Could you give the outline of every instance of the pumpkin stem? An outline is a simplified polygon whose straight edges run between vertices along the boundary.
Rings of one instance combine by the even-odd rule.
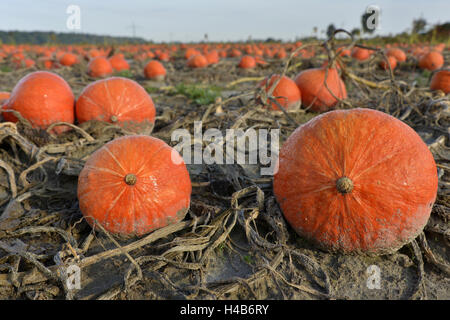
[[[351,192],[353,190],[354,184],[353,186],[353,181],[349,178],[344,176],[344,177],[339,178],[336,182],[336,186],[338,191],[342,194],[346,194]]]
[[[135,185],[137,181],[137,179],[136,175],[132,174],[127,174],[124,179],[126,183],[126,184],[131,185]]]
[[[115,122],[119,121],[118,120],[117,116],[113,115],[110,117],[111,122],[115,123]]]

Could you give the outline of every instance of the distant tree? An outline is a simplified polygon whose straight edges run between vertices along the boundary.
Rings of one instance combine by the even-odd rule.
[[[413,20],[412,25],[412,33],[419,33],[424,31],[427,24],[427,22],[424,18],[420,17],[422,18],[415,19]]]
[[[333,25],[335,24],[330,24],[327,29],[326,33],[328,37],[331,37],[334,33],[336,29],[337,28]]]
[[[372,13],[369,13],[365,12],[361,17],[362,30],[365,34],[366,33],[372,34],[375,30],[376,29],[369,28],[369,26],[368,19],[372,17]]]
[[[34,44],[42,44],[55,43],[64,44],[87,43],[97,44],[112,43],[149,43],[151,41],[140,38],[120,37],[104,36],[87,34],[73,33],[60,33],[40,31],[33,32],[17,31],[0,31],[0,39],[2,43],[15,44],[29,43]]]

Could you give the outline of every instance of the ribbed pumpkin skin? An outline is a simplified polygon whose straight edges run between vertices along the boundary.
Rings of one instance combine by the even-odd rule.
[[[178,222],[183,219],[190,205],[191,185],[189,174],[180,155],[163,141],[153,137],[140,135],[122,137],[109,142],[90,156],[79,176],[77,191],[80,209],[90,224],[95,226],[94,222],[99,223],[110,233],[125,237],[140,236],[159,228]],[[129,174],[134,174],[137,182],[133,185],[126,184],[125,177]],[[172,156],[176,158],[176,162],[172,162]]]
[[[81,93],[76,103],[76,115],[79,123],[91,120],[96,120],[114,123],[130,131],[137,133],[143,133],[152,130],[156,112],[153,101],[144,88],[134,81],[126,78],[118,77],[112,77],[96,81],[88,85]]]
[[[430,151],[414,130],[399,120],[382,112],[369,109],[355,109],[331,111],[315,118],[295,130],[281,148],[279,159],[279,169],[274,178],[274,192],[286,219],[298,234],[312,240],[325,250],[374,255],[394,252],[417,236],[426,224],[436,197],[438,180],[435,161]],[[336,181],[342,177],[347,177],[353,181],[353,191],[344,194],[338,191]]]
[[[308,69],[301,72],[296,76],[294,80],[301,92],[302,105],[305,109],[310,106],[310,110],[319,112],[328,110],[337,104],[338,100],[328,91],[330,90],[338,99],[343,99],[347,98],[347,93],[345,85],[335,68],[329,68],[326,81],[328,88],[324,85],[326,70],[325,68],[315,68],[311,69]]]
[[[26,119],[31,123],[34,128],[47,129],[47,127],[53,123],[62,121],[70,123],[74,123],[74,109],[75,99],[72,90],[65,80],[58,75],[47,71],[38,71],[29,74],[22,78],[16,85],[12,91],[10,97],[3,106],[3,110],[13,110],[17,111]],[[6,121],[16,122],[17,118],[10,112],[3,112],[3,116]],[[53,133],[60,133],[71,129],[66,126],[59,126],[52,129]]]

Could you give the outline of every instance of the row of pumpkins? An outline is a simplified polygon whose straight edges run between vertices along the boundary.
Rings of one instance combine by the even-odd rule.
[[[312,240],[322,249],[350,253],[379,254],[393,252],[417,236],[426,224],[436,198],[438,181],[436,165],[432,155],[423,141],[412,128],[390,115],[370,109],[329,110],[348,95],[337,68],[323,67],[301,71],[294,80],[276,75],[264,80],[259,86],[278,98],[263,102],[275,109],[297,107],[301,104],[315,111],[329,111],[318,116],[296,129],[280,149],[279,168],[273,179],[273,190],[285,218],[299,235]],[[35,127],[59,134],[71,128],[54,122],[81,123],[91,120],[99,120],[114,123],[136,134],[118,138],[106,144],[90,156],[79,176],[78,195],[80,210],[91,225],[99,224],[113,234],[124,236],[140,236],[183,219],[189,209],[191,192],[191,183],[188,171],[180,155],[162,140],[138,133],[154,126],[155,109],[152,99],[140,85],[132,80],[119,77],[105,78],[89,84],[75,101],[71,88],[63,78],[51,72],[39,71],[29,74],[20,80],[2,105],[2,116],[7,121],[17,121],[18,113]]]

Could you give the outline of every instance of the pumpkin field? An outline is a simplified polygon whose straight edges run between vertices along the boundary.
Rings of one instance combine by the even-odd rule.
[[[0,299],[125,299],[252,300],[368,299],[395,300],[417,299],[450,300],[450,43],[447,39],[363,39],[339,28],[324,40],[285,42],[222,42],[115,44],[0,44]],[[256,144],[258,162],[189,162],[178,148],[173,132],[188,132],[193,137],[199,122],[203,133],[210,129],[223,135],[231,129],[247,132],[278,132],[264,146]],[[259,161],[263,150],[277,150],[275,174],[260,174],[270,164]],[[203,155],[210,142],[205,139],[191,142]],[[250,158],[251,148],[244,153]]]

